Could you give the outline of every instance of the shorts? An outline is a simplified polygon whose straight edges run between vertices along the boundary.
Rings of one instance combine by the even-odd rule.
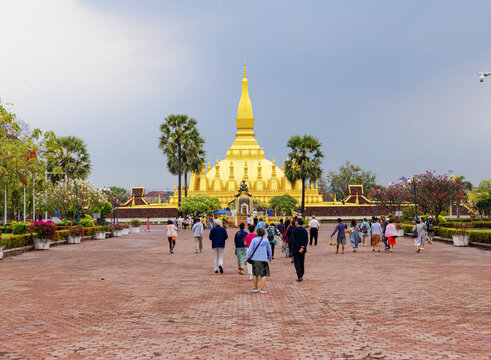
[[[340,244],[345,245],[346,243],[346,237],[344,236],[338,236],[337,238],[337,242],[338,246]]]
[[[269,265],[267,261],[255,261],[252,265],[252,272],[254,276],[265,277],[270,277],[270,274]]]

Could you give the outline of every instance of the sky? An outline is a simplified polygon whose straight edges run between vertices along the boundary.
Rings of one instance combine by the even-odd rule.
[[[223,159],[234,138],[244,59],[246,59],[249,91],[254,113],[256,137],[267,157],[281,163],[289,152],[286,143],[291,135],[312,134],[322,141],[324,173],[336,169],[347,160],[376,173],[378,183],[383,184],[428,170],[444,173],[451,169],[475,184],[491,177],[491,77],[481,84],[476,72],[491,71],[490,22],[491,2],[440,0],[277,1],[43,0],[0,0],[2,51],[0,58],[0,101],[14,103],[9,109],[36,129],[52,130],[59,136],[75,135],[86,141],[92,162],[92,171],[89,178],[96,186],[145,186],[147,190],[172,189],[176,180],[166,169],[164,156],[158,146],[159,126],[169,114],[183,113],[197,119],[209,160]]]

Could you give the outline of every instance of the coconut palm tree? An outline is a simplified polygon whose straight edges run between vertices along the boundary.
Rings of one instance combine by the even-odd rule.
[[[57,166],[61,171],[65,173],[67,178],[85,180],[90,173],[91,165],[90,157],[86,145],[82,139],[74,136],[67,136],[65,137],[58,137],[56,141],[58,145],[57,153],[55,157],[56,164],[52,164],[48,165],[49,172]],[[53,181],[60,180],[64,176],[52,176]]]
[[[182,158],[182,170],[184,177],[184,185],[185,197],[187,197],[188,183],[188,173],[199,173],[205,164],[205,152],[203,148],[204,141],[197,130],[193,131],[184,138],[181,154]],[[173,156],[168,156],[167,166],[172,175],[178,175],[178,163],[177,158]],[[175,144],[170,144],[169,149],[171,153],[176,153]]]
[[[300,179],[302,183],[302,191],[301,212],[302,216],[304,215],[305,205],[305,188],[307,180],[314,181],[320,178],[322,174],[322,170],[320,166],[321,160],[324,156],[320,149],[322,145],[317,138],[307,135],[301,137],[297,135],[292,137],[288,140],[287,145],[291,150],[285,163],[285,175],[288,181],[293,185]]]
[[[181,177],[183,173],[183,152],[186,153],[191,138],[199,137],[199,133],[196,127],[197,121],[183,114],[171,114],[166,118],[164,123],[160,125],[161,136],[159,140],[159,147],[167,157],[167,165],[170,172],[173,173],[174,166],[174,162],[177,161],[178,189],[178,203],[180,206],[181,198]]]

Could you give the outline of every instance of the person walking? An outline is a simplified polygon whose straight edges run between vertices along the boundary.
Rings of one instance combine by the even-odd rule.
[[[358,245],[360,241],[360,229],[355,220],[353,219],[351,222],[350,242],[353,249],[353,252],[356,252],[358,248]]]
[[[382,240],[381,240],[385,247],[385,251],[389,251],[390,250],[390,246],[388,243],[388,239],[385,235],[386,229],[388,224],[388,220],[389,219],[383,218],[382,219],[383,224],[381,224],[382,230]]]
[[[183,220],[182,216],[178,216],[180,217],[177,220],[177,227],[179,231],[182,230],[184,218]]]
[[[248,215],[246,220],[247,222],[247,226],[251,225],[252,223],[252,219],[250,215]]]
[[[251,258],[253,262],[252,266],[254,285],[252,292],[255,293],[259,292],[264,295],[267,292],[265,288],[267,277],[270,277],[270,273],[268,261],[271,262],[272,256],[272,251],[269,242],[265,237],[266,232],[264,228],[257,228],[256,232],[257,236],[252,241],[248,249],[246,256],[247,259]],[[260,284],[261,290],[258,289],[259,279],[261,277]]]
[[[280,218],[279,223],[277,226],[278,231],[279,231],[282,235],[285,229],[285,226],[282,218],[281,220]]]
[[[194,232],[195,244],[195,253],[201,253],[203,248],[202,244],[204,227],[202,223],[200,218],[196,218],[192,227],[192,231]]]
[[[384,234],[388,244],[389,248],[389,252],[393,252],[393,248],[396,243],[397,231],[396,226],[392,223],[392,219],[389,218],[388,222],[386,226],[385,232]]]
[[[290,257],[289,247],[287,231],[290,227],[290,224],[291,222],[288,218],[283,225],[284,229],[282,232],[282,253],[285,254],[285,257]]]
[[[380,252],[380,248],[379,247],[381,242],[382,234],[382,228],[377,218],[374,218],[371,227],[372,240],[371,243],[373,249],[372,250],[374,253],[377,249],[377,251]]]
[[[307,251],[308,239],[308,234],[307,230],[303,227],[303,223],[304,223],[302,218],[297,218],[295,223],[296,225],[291,232],[290,252],[292,255],[295,268],[297,276],[297,281],[299,282],[303,281],[304,271],[305,255]]]
[[[248,234],[244,231],[245,227],[244,223],[239,223],[239,231],[235,235],[234,241],[235,243],[235,253],[237,258],[238,266],[238,270],[240,275],[244,274],[244,269],[246,257],[247,250],[247,246],[245,240],[245,238]]]
[[[369,223],[368,223],[366,218],[364,218],[362,223],[360,227],[362,238],[362,245],[365,246],[365,241],[368,236],[370,233],[371,228]]]
[[[171,253],[173,253],[176,244],[177,234],[177,227],[176,227],[171,219],[169,219],[167,223],[167,234],[169,245],[170,254]]]
[[[272,252],[272,259],[274,259],[274,254],[275,246],[277,243],[276,237],[279,236],[281,236],[281,234],[277,228],[276,227],[276,223],[274,222],[272,222],[270,226],[267,229],[267,236]]]
[[[337,221],[338,223],[330,237],[332,241],[332,237],[337,233],[337,235],[336,254],[338,254],[339,250],[339,245],[342,245],[342,254],[344,254],[344,250],[346,242],[346,238],[345,231],[347,227],[347,225],[343,223],[341,218],[338,218]]]
[[[246,244],[246,247],[249,248],[252,241],[256,236],[254,232],[255,230],[255,226],[256,225],[252,224],[248,226],[248,228],[249,234],[247,234],[244,240]],[[253,273],[252,264],[248,263],[247,264],[247,269],[249,276],[249,280],[252,281],[253,279]]]
[[[416,220],[412,230],[413,232],[413,237],[415,244],[417,248],[417,253],[418,253],[422,250],[424,250],[424,246],[426,242],[426,224],[421,220]]]
[[[150,222],[149,217],[147,217],[146,228],[145,232],[150,232]]]
[[[317,246],[318,238],[318,234],[320,229],[320,225],[318,221],[316,219],[315,215],[312,215],[312,218],[309,223],[310,236],[310,240],[309,245],[313,246],[312,245],[314,239],[314,243],[316,247]]]
[[[430,215],[427,220],[426,223],[426,228],[427,234],[428,244],[432,244],[432,243],[434,236],[434,231],[435,221],[431,215]]]
[[[264,222],[262,218],[259,218],[259,222],[257,223],[256,228],[261,228],[266,229],[265,223]]]
[[[221,226],[222,224],[220,219],[215,219],[214,224],[215,222],[215,227],[210,231],[209,238],[212,242],[212,246],[214,257],[214,265],[215,273],[218,273],[219,270],[223,275],[223,258],[225,245],[225,241],[228,239],[228,235],[226,229]]]

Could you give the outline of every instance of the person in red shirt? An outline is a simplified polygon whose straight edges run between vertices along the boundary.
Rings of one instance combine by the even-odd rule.
[[[246,244],[246,245],[248,249],[253,239],[257,236],[255,233],[255,225],[251,224],[247,226],[249,227],[248,228],[249,234],[247,234],[244,240]],[[253,279],[252,268],[252,264],[247,263],[247,270],[250,276],[249,279],[251,282]]]

